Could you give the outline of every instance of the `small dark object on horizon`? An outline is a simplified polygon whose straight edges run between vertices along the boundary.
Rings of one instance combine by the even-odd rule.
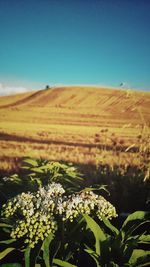
[[[48,85],[46,85],[45,89],[50,89],[50,86]]]

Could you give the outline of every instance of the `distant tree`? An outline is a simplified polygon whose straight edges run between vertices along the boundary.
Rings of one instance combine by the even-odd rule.
[[[122,88],[129,88],[130,87],[128,83],[124,82],[121,82],[119,86]]]
[[[51,87],[48,85],[46,85],[45,89],[49,89]]]
[[[124,88],[126,85],[126,83],[125,82],[121,82],[120,85],[120,87]]]

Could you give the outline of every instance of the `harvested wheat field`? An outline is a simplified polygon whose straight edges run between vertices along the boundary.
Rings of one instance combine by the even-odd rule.
[[[139,151],[144,146],[149,146],[148,142],[150,119],[150,93],[144,92],[104,88],[88,87],[77,87],[73,86],[71,87],[51,88],[32,92],[9,96],[0,97],[0,171],[14,171],[22,158],[27,157],[42,158],[50,160],[64,161],[76,163],[93,164],[108,164],[113,167],[118,164],[123,166],[132,165],[139,165],[141,160]]]

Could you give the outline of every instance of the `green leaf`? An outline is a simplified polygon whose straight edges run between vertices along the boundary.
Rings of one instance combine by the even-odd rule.
[[[132,254],[130,258],[129,263],[133,266],[137,267],[141,266],[145,266],[147,265],[143,265],[141,264],[146,264],[150,262],[150,251],[147,251],[139,249],[135,249]]]
[[[59,265],[57,266],[66,267],[77,267],[77,266],[69,263],[65,261],[60,260],[55,258],[54,260],[53,258],[53,263]]]
[[[96,253],[99,255],[101,255],[100,246],[100,242],[104,241],[106,240],[106,236],[103,231],[100,227],[91,217],[87,215],[83,215],[83,216],[87,223],[87,227],[93,232],[95,239],[96,243],[95,241],[95,245]]]
[[[3,228],[2,230],[7,233],[10,233],[12,231],[8,228]]]
[[[141,235],[139,238],[139,241],[142,243],[150,243],[150,235],[143,235],[145,234]]]
[[[0,227],[6,227],[4,228],[9,227],[7,228],[12,228],[12,225],[11,225],[4,223],[0,223]]]
[[[50,244],[52,241],[54,237],[52,233],[44,240],[42,247],[43,251],[43,257],[46,267],[50,267],[50,253],[49,248]]]
[[[110,264],[110,267],[119,267],[119,265],[112,261],[108,264]]]
[[[144,220],[145,218],[145,216],[147,213],[143,211],[137,211],[129,215],[125,221],[124,222],[122,226],[122,230],[124,230],[124,229],[127,225],[128,223],[136,220]]]
[[[25,250],[25,254],[24,252],[25,258],[25,267],[30,267],[30,256],[31,248],[29,247],[28,246]]]
[[[92,251],[88,250],[85,249],[85,250],[95,262],[97,267],[101,267],[101,266],[98,259],[99,256],[96,254],[91,252],[93,251],[91,250]]]
[[[4,240],[0,241],[0,244],[10,244],[16,241],[16,239],[7,239],[9,240]]]
[[[99,261],[99,255],[96,254],[95,251],[94,251],[85,244],[85,245],[87,248],[88,249],[84,249],[95,262],[97,267],[101,267]]]
[[[49,162],[48,164],[41,166],[40,167],[41,170],[49,170],[51,165],[50,164]]]
[[[103,216],[101,216],[102,219],[104,223],[111,231],[117,235],[119,234],[119,230],[114,226],[113,226],[107,218]]]
[[[43,173],[43,170],[39,167],[36,167],[32,168],[32,172],[33,171],[37,173]]]
[[[137,247],[138,241],[138,236],[133,237],[133,236],[129,238],[125,243],[126,245],[124,246],[123,253],[125,261],[125,262],[129,262],[129,260],[132,254],[134,249]]]
[[[95,251],[89,248],[88,249],[84,249],[88,254],[93,255],[95,254]]]
[[[10,247],[4,250],[5,251],[0,252],[0,260],[4,258],[5,256],[14,250],[16,249],[12,247]]]
[[[24,163],[27,163],[32,166],[37,167],[38,165],[37,161],[33,159],[28,158],[28,159],[23,160]]]
[[[33,178],[33,182],[34,180],[40,188],[42,185],[42,183],[40,179],[38,178]]]

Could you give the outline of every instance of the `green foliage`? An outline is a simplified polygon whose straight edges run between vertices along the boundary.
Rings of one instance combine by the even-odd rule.
[[[25,267],[30,267],[30,254],[31,248],[29,247],[28,246],[25,250],[25,254],[24,252],[25,258]]]
[[[46,252],[47,245],[53,238],[50,239],[50,234],[55,234],[59,227],[63,227],[63,224],[67,221],[72,222],[79,219],[84,214],[96,214],[94,215],[101,219],[102,216],[106,216],[108,218],[117,217],[115,207],[104,198],[96,194],[91,191],[82,191],[78,193],[67,196],[65,195],[65,191],[61,184],[53,182],[46,187],[40,187],[39,190],[33,193],[23,193],[11,199],[4,205],[1,213],[3,221],[9,220],[12,225],[12,229],[9,231],[11,238],[18,239],[23,238],[25,246],[27,243],[32,248],[41,241],[45,239],[44,247]],[[49,237],[47,241],[46,237]],[[4,225],[8,224],[1,224]]]
[[[147,251],[139,249],[134,249],[134,250],[130,258],[129,264],[131,265],[129,266],[136,267],[140,267],[144,266],[142,267],[146,266],[148,267],[150,263],[150,251]]]
[[[53,262],[55,264],[58,266],[65,267],[78,267],[74,265],[64,261],[58,259],[54,259]]]
[[[22,168],[27,170],[27,175],[31,180],[37,182],[39,186],[40,185],[45,185],[51,182],[61,183],[68,192],[78,191],[81,187],[82,182],[83,184],[83,179],[81,175],[75,167],[71,165],[57,162],[52,162],[40,160],[26,159],[23,162],[24,164]]]
[[[106,240],[106,236],[102,229],[99,226],[91,217],[87,215],[83,215],[87,223],[87,227],[92,230],[93,233],[95,238],[95,250],[96,254],[101,255],[101,243],[105,241]]]
[[[46,267],[56,267],[60,266],[65,267],[82,267],[78,262],[76,255],[78,250],[78,257],[83,253],[83,249],[93,259],[93,263],[89,266],[94,267],[95,265],[98,267],[111,267],[115,266],[122,267],[140,267],[149,266],[150,254],[148,250],[141,249],[141,246],[150,244],[150,236],[140,231],[140,233],[137,232],[138,228],[145,223],[149,223],[149,214],[142,211],[139,211],[129,215],[122,225],[121,229],[118,229],[107,220],[104,216],[100,224],[96,223],[89,215],[83,215],[84,221],[82,218],[79,222],[75,221],[71,227],[72,231],[69,230],[70,225],[68,224],[61,225],[62,232],[55,233],[54,235],[50,234],[39,246],[34,248],[26,247],[24,251],[25,259],[25,267],[42,266],[44,262]],[[2,259],[15,249],[11,246],[4,250],[0,255]],[[89,235],[91,231],[95,240],[93,245],[93,239]],[[86,221],[87,231],[85,227],[84,219]],[[9,241],[4,244],[11,245]],[[80,245],[84,243],[84,247]],[[19,267],[23,265],[15,265]]]
[[[2,216],[0,225],[3,230],[3,239],[0,241],[4,248],[1,253],[1,257],[5,263],[9,255],[12,251],[19,253],[24,261],[25,267],[31,267],[36,265],[50,267],[58,266],[75,267],[79,260],[77,256],[84,251],[83,246],[85,223],[84,224],[82,214],[90,214],[99,218],[103,215],[109,218],[116,216],[115,207],[103,197],[94,192],[101,190],[106,190],[104,186],[93,188],[92,187],[86,188],[81,187],[83,181],[82,177],[73,166],[68,165],[55,162],[38,161],[33,159],[25,159],[23,168],[27,171],[24,180],[15,175],[11,175],[11,182],[23,187],[24,182],[26,181],[26,189],[31,188],[32,192],[23,192],[8,200],[3,206],[1,216]]]
[[[150,253],[143,248],[150,243],[150,235],[140,229],[149,223],[149,213],[142,211],[135,212],[129,215],[123,223],[120,229],[115,226],[108,220],[116,216],[115,207],[103,197],[97,194],[101,190],[107,191],[105,186],[95,186],[93,189],[91,186],[84,188],[82,175],[71,165],[62,163],[31,159],[25,159],[23,165],[24,174],[20,176],[16,174],[9,177],[5,177],[4,182],[16,187],[15,195],[8,195],[9,200],[3,205],[0,224],[1,234],[0,244],[1,248],[0,253],[1,266],[4,267],[14,266],[19,267],[60,267],[84,267],[81,258],[84,258],[84,264],[88,267],[128,267],[137,267],[148,266]]]
[[[50,267],[51,263],[50,265],[50,252],[49,248],[50,244],[54,238],[54,236],[55,235],[51,234],[44,240],[42,248],[43,250],[43,257],[46,267]]]
[[[85,251],[93,258],[95,262],[97,267],[114,266],[121,266],[119,267],[126,266],[148,266],[150,259],[150,251],[146,250],[141,250],[140,246],[144,244],[150,244],[150,236],[142,233],[138,234],[138,229],[140,229],[140,226],[150,222],[150,220],[148,220],[149,214],[145,212],[141,211],[137,211],[132,214],[130,214],[124,222],[122,226],[119,230],[110,223],[106,218],[102,217],[104,225],[105,225],[106,229],[101,227],[91,218],[87,215],[84,216],[85,220],[86,220],[87,226],[92,232],[95,238],[95,249],[91,248],[86,245]]]
[[[8,248],[7,248],[1,252],[0,253],[0,260],[4,258],[4,257],[15,249],[16,248],[10,247]]]
[[[84,184],[84,180],[82,174],[80,174],[76,167],[72,166],[72,164],[67,164],[56,162],[50,162],[46,160],[34,159],[28,158],[23,160],[23,163],[21,169],[22,171],[20,175],[16,174],[10,175],[9,177],[5,177],[1,180],[0,187],[0,191],[2,191],[5,196],[6,200],[12,197],[21,192],[36,191],[40,187],[47,185],[52,182],[61,183],[65,189],[68,194],[78,191],[82,189]]]

